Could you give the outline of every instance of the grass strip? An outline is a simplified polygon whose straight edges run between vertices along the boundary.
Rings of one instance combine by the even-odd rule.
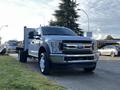
[[[9,56],[0,56],[0,90],[65,90],[65,88],[61,86],[56,85],[55,83],[49,80],[44,76],[39,73],[35,72],[33,72],[29,69],[27,68],[25,64],[21,63],[13,58]]]

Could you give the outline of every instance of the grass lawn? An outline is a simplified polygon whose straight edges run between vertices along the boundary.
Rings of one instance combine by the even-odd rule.
[[[44,75],[43,77],[40,73],[34,72],[33,72],[26,67],[26,65],[21,63],[13,58],[9,56],[0,56],[0,90],[64,90],[66,89],[62,87],[57,85],[53,82],[48,80]]]

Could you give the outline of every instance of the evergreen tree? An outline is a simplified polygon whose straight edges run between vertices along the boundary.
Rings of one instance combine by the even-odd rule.
[[[76,8],[78,5],[76,2],[76,0],[61,0],[61,2],[59,6],[59,10],[56,10],[54,15],[53,13],[54,17],[55,15],[56,21],[52,21],[51,19],[50,24],[52,26],[63,26],[71,29],[77,33],[77,34],[82,35],[83,33],[79,27],[79,23],[78,25],[77,21],[79,17],[79,14],[78,16]]]

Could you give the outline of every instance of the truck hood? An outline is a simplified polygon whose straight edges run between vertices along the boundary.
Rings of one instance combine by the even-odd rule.
[[[61,40],[93,40],[89,38],[88,37],[78,36],[44,36],[44,39],[48,41],[52,41]]]

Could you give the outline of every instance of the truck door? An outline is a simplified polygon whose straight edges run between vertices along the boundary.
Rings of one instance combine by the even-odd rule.
[[[31,39],[30,42],[29,47],[28,51],[29,49],[29,55],[35,56],[34,53],[34,39]]]
[[[29,46],[29,51],[30,55],[35,56],[33,57],[38,57],[39,50],[40,44],[40,36],[39,36],[37,31],[34,31],[34,34],[33,39],[31,39]]]
[[[34,53],[36,57],[38,57],[40,45],[41,39],[41,29],[39,28],[40,29],[36,29],[36,35],[34,37]]]
[[[34,41],[35,43],[34,36],[34,31],[30,31],[32,32],[29,32],[29,36],[28,39],[29,37],[28,42],[29,40],[28,49],[28,54],[32,56],[35,56],[34,51]]]
[[[37,58],[38,56],[40,44],[40,39],[37,37],[34,42],[34,53]]]

